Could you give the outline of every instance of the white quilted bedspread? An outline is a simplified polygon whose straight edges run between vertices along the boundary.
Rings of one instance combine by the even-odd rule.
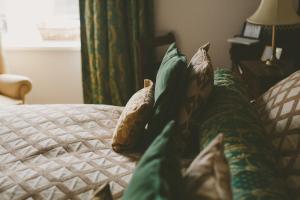
[[[116,153],[111,148],[111,141],[112,133],[123,108],[121,107],[102,105],[26,105],[20,106],[0,107],[0,200],[35,199],[89,199],[94,189],[106,182],[110,182],[111,188],[115,199],[120,198],[131,177],[137,159],[127,157]]]

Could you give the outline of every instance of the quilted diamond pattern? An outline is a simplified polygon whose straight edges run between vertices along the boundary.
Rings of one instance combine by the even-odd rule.
[[[111,150],[111,143],[112,133],[123,108],[121,107],[102,105],[24,105],[18,106],[4,107],[0,109],[0,200],[29,199],[87,199],[91,197],[93,190],[97,188],[105,182],[110,182],[114,198],[119,199],[122,195],[124,189],[129,182],[138,156],[127,156],[118,154]]]

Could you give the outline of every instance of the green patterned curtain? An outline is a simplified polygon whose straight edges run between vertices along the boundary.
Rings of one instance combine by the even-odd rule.
[[[131,96],[138,88],[139,81],[138,72],[137,52],[135,46],[135,41],[140,38],[148,38],[153,37],[154,30],[153,19],[153,0],[80,0],[81,41],[82,65],[82,71],[84,98],[84,103],[100,104],[124,105]]]
[[[300,14],[300,0],[298,0],[298,9],[297,12],[299,16]]]

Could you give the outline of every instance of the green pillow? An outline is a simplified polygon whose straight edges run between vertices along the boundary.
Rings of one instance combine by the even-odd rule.
[[[180,102],[184,92],[186,83],[187,63],[186,57],[180,53],[174,42],[168,49],[162,61],[161,65],[157,74],[155,88],[155,95],[154,113],[148,125],[148,130],[149,134],[153,136],[152,140],[157,134],[161,132],[166,123],[171,120],[176,118]]]
[[[175,153],[172,141],[172,137],[174,136],[176,127],[174,121],[170,121],[165,127],[162,132],[154,141],[142,157],[126,190],[122,199],[125,200],[165,200],[170,199],[174,200],[178,199],[183,199],[183,192],[182,177],[181,175],[179,159]]]
[[[287,198],[283,181],[278,172],[277,167],[274,163],[274,156],[271,148],[269,148],[268,142],[265,137],[264,129],[255,110],[250,103],[244,83],[232,74],[229,70],[222,69],[215,72],[215,79],[214,88],[212,93],[205,113],[199,112],[198,116],[193,116],[194,119],[198,119],[198,128],[200,140],[200,147],[206,147],[219,133],[223,133],[225,137],[224,144],[224,148],[225,155],[228,161],[231,172],[231,183],[233,191],[233,196],[235,200],[245,199],[249,199],[253,200],[258,199],[282,200]]]

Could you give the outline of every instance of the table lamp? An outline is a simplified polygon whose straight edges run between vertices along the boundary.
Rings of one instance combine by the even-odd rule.
[[[272,54],[271,59],[267,60],[266,65],[271,66],[275,66],[278,62],[278,61],[276,57],[276,26],[295,25],[300,24],[300,18],[297,14],[296,11],[293,6],[294,5],[292,0],[261,0],[261,2],[258,8],[254,14],[246,20],[250,23],[265,26],[272,26]]]

